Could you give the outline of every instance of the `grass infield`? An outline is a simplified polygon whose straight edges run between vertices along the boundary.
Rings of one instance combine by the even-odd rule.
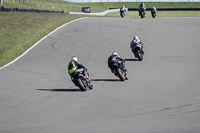
[[[137,8],[140,3],[84,3],[78,4],[72,3],[56,0],[32,0],[32,3],[19,3],[18,0],[14,0],[15,3],[11,2],[6,4],[5,1],[3,6],[10,8],[21,8],[32,9],[51,10],[60,11],[64,10],[65,14],[39,13],[31,13],[9,12],[0,12],[0,67],[10,62],[19,56],[43,37],[60,26],[75,19],[86,16],[80,15],[70,15],[66,13],[70,11],[76,12],[80,12],[82,7],[87,6],[91,7],[94,12],[98,12],[106,10],[110,8],[118,8],[124,4],[128,8]],[[160,8],[169,8],[167,7],[176,8],[189,8],[191,7],[196,8],[200,7],[200,3],[156,3],[148,2],[150,3],[145,3],[148,8],[155,6],[155,7]],[[159,11],[157,17],[200,17],[200,11]],[[135,18],[139,18],[138,11],[128,11],[125,17]],[[119,13],[110,13],[105,16],[108,17],[120,17]],[[147,18],[151,17],[151,13],[147,11]]]

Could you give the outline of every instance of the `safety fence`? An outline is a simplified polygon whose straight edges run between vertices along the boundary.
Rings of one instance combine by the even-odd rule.
[[[5,4],[6,3],[10,3],[8,4],[12,3],[16,3],[27,4],[31,4],[37,6],[35,7],[39,7],[43,8],[44,5],[42,3],[34,2],[30,1],[32,0],[0,0],[1,2]]]
[[[65,0],[63,1],[67,1],[75,3],[82,3],[97,2],[200,2],[200,0]]]
[[[43,13],[64,13],[64,11],[56,11],[46,10],[32,9],[28,9],[14,8],[5,8],[4,6],[0,6],[0,11],[7,12],[28,12]]]
[[[5,3],[28,3],[32,4],[34,3],[30,0],[2,0],[4,4]]]

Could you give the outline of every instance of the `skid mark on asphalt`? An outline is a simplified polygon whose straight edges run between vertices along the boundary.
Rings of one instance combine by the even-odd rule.
[[[12,69],[8,68],[10,69],[7,68],[6,69],[14,71],[26,73],[34,74],[38,75],[36,74],[41,75],[54,77],[57,77],[54,75],[52,75],[48,73],[43,73],[35,71],[36,72],[32,71],[29,71],[17,69]],[[58,77],[56,78],[60,78],[62,79],[64,78]],[[42,77],[43,76],[41,76],[41,77]]]
[[[158,110],[157,110],[146,112],[139,113],[131,115],[124,116],[124,117],[128,117],[141,115],[145,115],[153,113],[161,112],[166,111],[177,109],[181,109],[187,107],[193,106],[193,104],[188,104],[179,106],[172,107],[168,107]]]

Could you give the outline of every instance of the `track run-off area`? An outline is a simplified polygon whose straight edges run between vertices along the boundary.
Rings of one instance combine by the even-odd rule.
[[[23,56],[13,63],[1,69],[0,70],[0,133],[123,133],[200,133],[200,43],[200,18],[149,18],[145,19],[110,17],[90,17],[77,20],[68,24],[50,34]],[[88,90],[82,93],[71,81],[67,69],[68,63],[72,56],[77,56],[79,61],[87,67],[94,86],[94,90]],[[120,56],[126,59],[126,63],[129,79],[122,83],[110,70],[107,65],[107,60],[113,51],[117,52]],[[135,58],[130,48],[130,43],[134,35],[137,35],[144,44],[145,55],[143,61],[139,61]]]

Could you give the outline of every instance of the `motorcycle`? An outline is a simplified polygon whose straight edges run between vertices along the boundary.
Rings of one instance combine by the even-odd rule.
[[[141,61],[143,60],[144,53],[142,49],[142,45],[138,43],[136,43],[136,45],[132,48],[133,54],[136,56],[134,57],[139,59],[139,61]]]
[[[151,12],[153,18],[155,18],[157,15],[158,14],[154,11]]]
[[[85,91],[88,89],[86,88],[93,89],[93,85],[91,83],[89,73],[84,69],[79,69],[77,70],[73,73],[71,74],[73,75],[72,80],[73,81],[75,85],[79,87],[81,91]]]
[[[125,65],[123,61],[114,61],[113,64],[114,68],[114,72],[115,76],[118,76],[121,81],[125,81],[126,79],[126,71],[127,71],[125,67]]]
[[[139,16],[141,16],[141,18],[145,18],[146,14],[145,16],[145,10],[143,5],[139,10]]]
[[[125,12],[124,9],[120,9],[120,14],[122,18],[125,16]]]

